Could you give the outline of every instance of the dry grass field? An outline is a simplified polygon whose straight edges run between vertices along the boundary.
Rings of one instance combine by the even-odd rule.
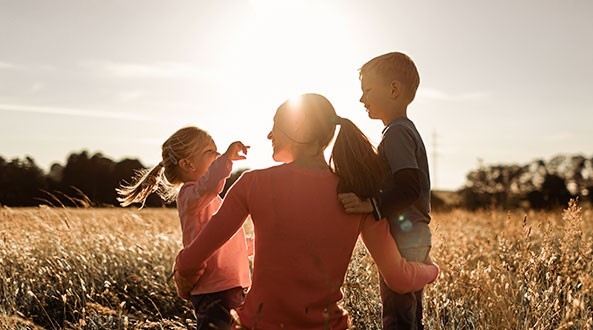
[[[42,207],[23,209],[0,208],[0,329],[190,329],[194,326],[190,306],[176,296],[173,284],[167,281],[173,259],[180,246],[180,231],[175,209],[71,209]],[[440,265],[442,272],[437,282],[425,288],[425,322],[428,329],[593,329],[593,214],[574,203],[565,210],[544,213],[491,211],[474,213],[457,210],[445,213],[435,213],[432,227],[434,235],[433,259]],[[343,304],[349,311],[354,329],[378,329],[380,309],[376,271],[363,246],[359,245],[354,254],[344,289],[345,297]]]

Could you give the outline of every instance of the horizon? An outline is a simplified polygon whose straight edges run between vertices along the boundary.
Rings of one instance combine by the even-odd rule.
[[[98,154],[115,163],[121,162],[125,160],[138,160],[145,168],[149,169],[156,165],[147,165],[138,157],[130,156],[126,156],[122,158],[116,159],[99,151],[93,152],[87,149],[83,149],[71,152],[65,157],[63,162],[59,161],[54,161],[45,167],[40,164],[31,155],[25,155],[21,157],[7,158],[0,154],[0,158],[1,158],[8,162],[15,160],[24,160],[28,157],[31,157],[37,167],[43,171],[46,176],[54,165],[58,165],[64,167],[67,163],[68,157],[74,154],[80,155],[84,152],[86,152],[90,158]],[[559,153],[547,158],[541,157],[532,159],[531,161],[524,163],[518,163],[514,162],[508,163],[495,163],[489,164],[481,163],[481,166],[498,166],[496,165],[509,166],[518,165],[522,166],[527,165],[540,160],[547,162],[551,161],[554,158],[563,156],[566,157],[581,156],[593,160],[593,156],[588,156],[581,153],[573,154]],[[244,160],[233,161],[234,166],[232,171],[233,173],[238,171],[258,169],[259,168],[253,168],[246,166],[239,166]],[[464,185],[454,188],[445,188],[431,187],[431,191],[456,192],[465,187],[465,182]],[[281,164],[277,162],[274,164],[268,166],[273,166]],[[479,168],[477,167],[469,171],[477,170]]]

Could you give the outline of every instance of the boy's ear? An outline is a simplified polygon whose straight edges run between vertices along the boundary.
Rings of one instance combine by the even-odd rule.
[[[391,98],[394,99],[398,98],[402,93],[402,85],[399,81],[395,80],[394,79],[391,83],[390,88],[391,86]]]

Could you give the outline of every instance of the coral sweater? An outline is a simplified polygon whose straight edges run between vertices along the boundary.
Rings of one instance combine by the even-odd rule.
[[[181,225],[183,245],[185,247],[200,233],[223,202],[219,195],[223,188],[225,182],[232,170],[232,162],[227,156],[219,156],[211,165],[206,174],[201,177],[199,181],[185,183],[180,190],[177,199],[178,212]],[[223,245],[208,258],[204,272],[200,279],[191,291],[192,295],[216,292],[236,287],[249,287],[251,283],[247,248],[243,228],[239,228],[234,232],[234,236]]]
[[[253,283],[242,306],[237,310],[242,325],[247,328],[268,329],[348,329],[348,314],[337,305],[343,296],[341,289],[354,247],[361,231],[364,242],[389,286],[397,292],[417,291],[438,276],[438,266],[409,262],[401,257],[390,234],[387,221],[376,221],[369,216],[345,213],[337,197],[338,178],[328,170],[313,170],[287,164],[261,170],[245,172],[229,191],[220,209],[196,239],[179,253],[176,262],[179,275],[189,281],[195,281],[202,274],[200,264],[240,228],[248,215],[252,218],[255,234],[255,247],[253,271]]]

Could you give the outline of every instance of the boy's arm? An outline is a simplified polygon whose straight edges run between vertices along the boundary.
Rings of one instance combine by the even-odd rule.
[[[372,213],[375,219],[378,220],[384,217],[396,215],[400,213],[420,198],[419,179],[420,173],[419,169],[407,168],[398,171],[393,174],[393,185],[394,189],[380,191],[377,198],[373,198],[362,200],[353,193],[349,193],[339,194],[338,196],[344,207],[346,213]]]
[[[421,195],[420,188],[420,177],[421,173],[419,169],[415,168],[406,168],[398,171],[393,174],[393,189],[380,191],[373,209],[377,220],[384,217],[397,215],[410,206],[419,199]]]

